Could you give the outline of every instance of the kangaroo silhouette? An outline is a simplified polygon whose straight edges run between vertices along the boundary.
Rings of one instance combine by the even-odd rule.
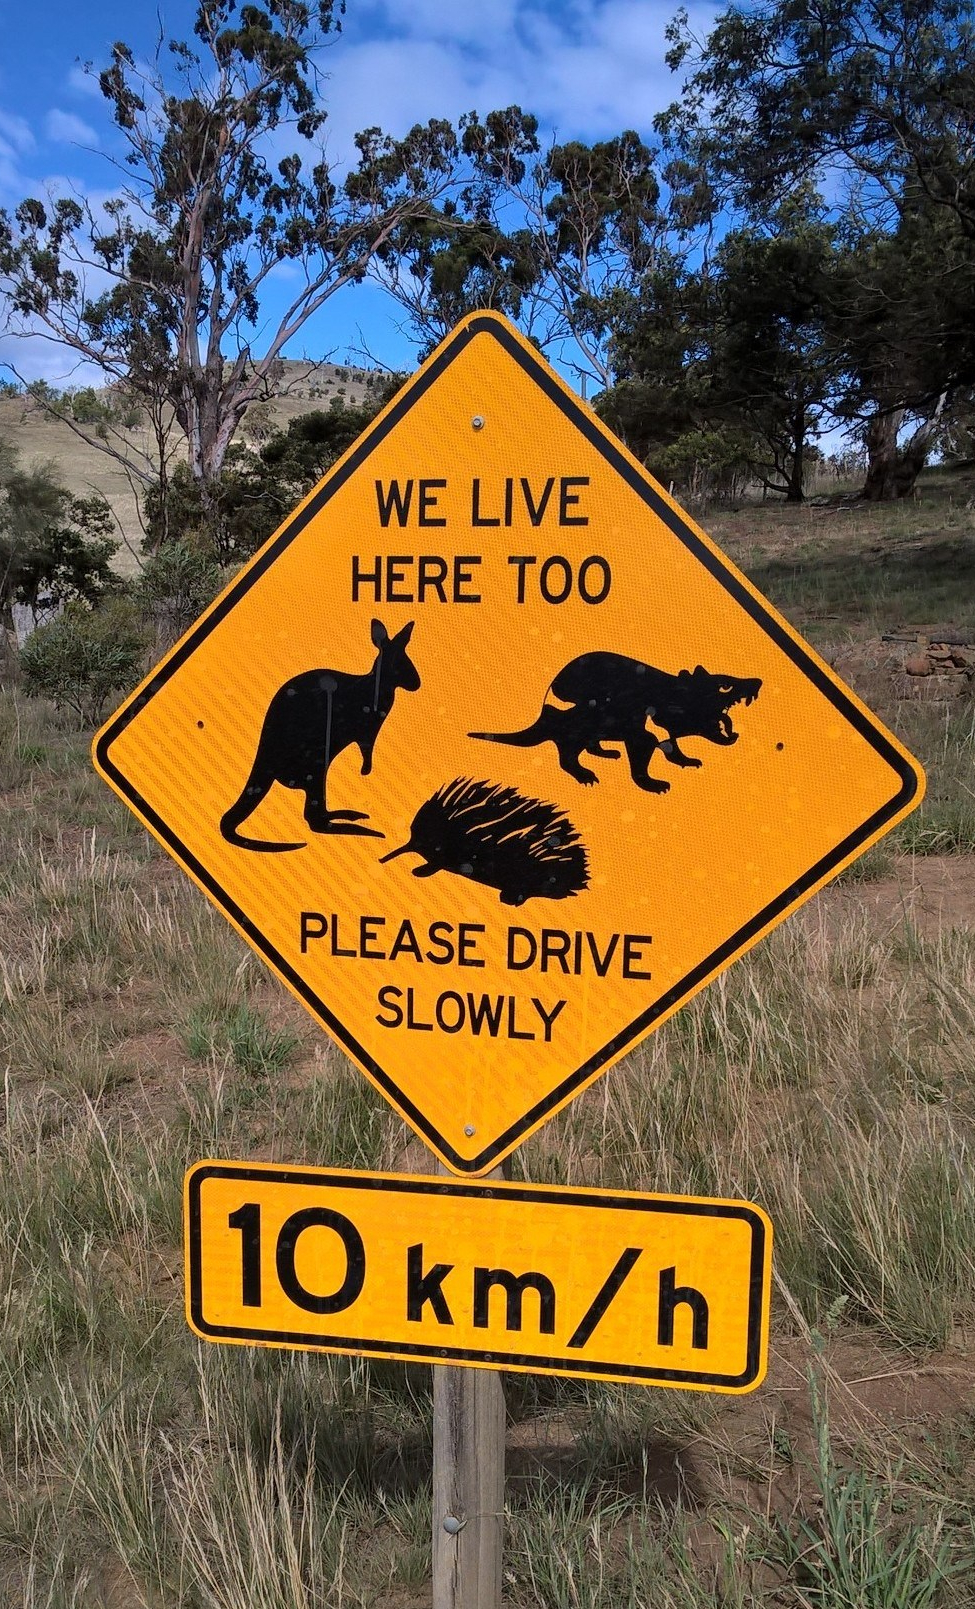
[[[371,670],[361,674],[319,668],[295,676],[277,690],[268,707],[250,774],[239,797],[220,819],[221,836],[238,847],[259,852],[280,852],[303,848],[304,843],[263,841],[242,836],[238,830],[266,796],[275,782],[305,793],[304,820],[312,833],[384,837],[381,833],[361,824],[368,816],[364,811],[330,810],[326,802],[327,775],[333,760],[352,744],[358,745],[362,756],[361,775],[370,775],[375,741],[392,708],[397,690],[417,691],[422,682],[406,651],[415,625],[412,621],[391,638],[380,620],[372,620],[371,639],[378,652]]]
[[[618,751],[604,748],[604,740],[621,742],[626,753],[633,782],[645,792],[666,793],[670,785],[649,775],[649,761],[658,746],[673,765],[698,768],[703,762],[682,752],[677,739],[696,735],[722,747],[738,741],[728,710],[741,701],[750,705],[759,693],[762,681],[711,674],[701,666],[673,675],[631,658],[610,652],[591,652],[573,659],[555,677],[547,693],[569,708],[545,702],[536,721],[526,729],[512,733],[470,732],[469,737],[526,748],[548,741],[555,743],[562,769],[582,785],[593,785],[598,779],[595,772],[581,764],[582,752],[604,759],[619,759]],[[664,743],[645,729],[648,718],[669,735]]]

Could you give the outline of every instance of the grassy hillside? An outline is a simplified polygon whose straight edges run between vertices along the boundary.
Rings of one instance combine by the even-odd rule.
[[[83,496],[96,492],[109,502],[123,531],[137,553],[141,537],[136,496],[122,466],[108,454],[91,445],[69,425],[51,417],[29,397],[0,397],[0,436],[10,441],[25,462],[54,462],[60,479],[73,495]],[[284,429],[292,418],[316,409],[327,409],[334,398],[352,407],[367,398],[370,371],[327,363],[317,364],[288,360],[282,363],[282,391],[271,406],[271,423],[275,428]],[[145,428],[137,427],[127,433],[136,454],[150,446]],[[123,546],[117,560],[124,574],[135,568],[135,555]]]

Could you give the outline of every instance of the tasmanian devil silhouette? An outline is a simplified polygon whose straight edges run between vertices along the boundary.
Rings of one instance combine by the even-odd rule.
[[[610,652],[591,652],[573,659],[554,678],[538,719],[526,729],[512,733],[470,732],[471,737],[525,748],[549,741],[555,744],[562,769],[580,783],[591,786],[598,780],[595,772],[579,763],[582,752],[604,759],[619,759],[618,751],[603,747],[606,741],[623,743],[634,783],[646,792],[665,793],[670,783],[649,776],[649,762],[658,746],[674,765],[699,768],[701,761],[682,752],[678,739],[695,736],[725,747],[738,741],[729,712],[737,703],[751,704],[758,695],[762,681],[710,674],[701,666],[672,675],[631,658]],[[648,720],[668,733],[664,742],[645,728]],[[560,703],[547,702],[548,695]]]
[[[225,840],[243,849],[266,852],[281,852],[305,847],[302,843],[262,841],[241,836],[237,829],[252,814],[276,782],[305,793],[304,819],[312,833],[384,836],[361,823],[367,818],[363,811],[329,809],[326,802],[326,779],[332,761],[352,743],[359,747],[362,757],[361,775],[371,774],[374,743],[392,708],[397,690],[415,691],[421,687],[419,673],[406,652],[415,625],[412,621],[391,638],[380,620],[372,620],[371,637],[377,652],[373,667],[362,675],[326,669],[309,670],[289,680],[275,693],[268,707],[250,774],[237,801],[224,813],[219,826]]]

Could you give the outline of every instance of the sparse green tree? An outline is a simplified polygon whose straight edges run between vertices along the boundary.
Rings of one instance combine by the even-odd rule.
[[[141,399],[161,425],[174,417],[185,437],[191,474],[208,505],[237,428],[250,405],[272,395],[277,358],[305,324],[341,287],[362,279],[374,255],[408,220],[425,214],[452,177],[457,140],[448,122],[432,122],[395,141],[374,127],[357,136],[358,161],[340,185],[316,143],[326,116],[317,64],[321,47],[337,24],[332,0],[265,0],[263,7],[226,0],[198,0],[191,40],[161,38],[154,59],[146,66],[121,42],[98,81],[126,150],[126,186],[97,213],[76,197],[24,201],[12,216],[0,215],[0,274],[4,275],[15,330],[42,329]],[[299,267],[294,294],[259,348],[257,334],[266,279],[283,262]],[[142,486],[165,481],[168,456],[154,466],[135,464]],[[280,149],[287,127],[293,126],[296,149],[271,160],[268,149]],[[96,295],[87,290],[92,272],[109,287]],[[124,443],[112,449],[130,463]]]
[[[186,465],[176,465],[165,498],[169,538],[203,551],[217,564],[240,562],[261,545],[372,421],[401,381],[394,377],[359,407],[349,407],[335,397],[328,410],[314,410],[291,420],[285,430],[274,432],[255,453],[235,443],[228,453],[221,475],[210,488],[208,503]],[[154,488],[145,499],[146,551],[163,555],[165,546],[160,527],[164,500]]]
[[[679,162],[673,174],[706,211],[720,196],[753,213],[767,209],[792,189],[817,180],[824,166],[858,184],[858,206],[900,211],[907,186],[921,192],[928,202],[951,212],[964,233],[975,238],[975,22],[969,0],[748,0],[737,0],[720,13],[705,37],[696,37],[684,8],[668,28],[671,67],[686,74],[680,98],[656,121]]]
[[[153,628],[158,648],[167,647],[187,630],[213,599],[221,583],[221,568],[209,552],[186,541],[172,540],[165,544],[146,561],[134,589],[135,600],[144,618]]]
[[[965,0],[828,0],[760,0],[727,6],[704,39],[694,38],[684,11],[670,27],[670,64],[686,73],[681,98],[656,121],[671,157],[668,172],[684,215],[712,223],[722,208],[743,211],[746,231],[762,231],[827,171],[835,198],[832,217],[844,261],[820,303],[823,359],[831,350],[837,367],[830,403],[837,418],[856,427],[868,451],[865,497],[883,500],[909,492],[953,405],[975,383],[975,327],[971,319],[975,254],[975,25]]]
[[[838,259],[836,227],[825,219],[817,197],[800,190],[773,211],[766,224],[750,224],[727,233],[716,254],[714,267],[717,325],[712,361],[716,371],[716,391],[727,414],[740,422],[763,447],[751,467],[767,490],[783,494],[787,502],[802,502],[804,469],[841,377],[842,359],[831,336],[830,317]]]
[[[64,493],[59,513],[37,533],[35,541],[24,549],[20,558],[15,596],[17,601],[30,607],[36,619],[41,603],[60,605],[77,600],[95,605],[118,585],[111,562],[119,547],[111,509],[102,497],[73,498]]]
[[[665,227],[653,153],[633,130],[591,145],[576,141],[541,148],[536,117],[513,105],[480,118],[475,112],[459,120],[460,155],[466,164],[465,181],[443,206],[407,223],[377,256],[374,270],[407,309],[425,350],[429,350],[467,313],[486,307],[509,314],[541,346],[565,349],[578,372],[604,386],[610,378],[609,344],[614,294],[622,287],[633,288],[660,250]]]
[[[73,499],[58,479],[53,465],[43,463],[24,468],[9,443],[0,438],[0,667],[13,656],[13,603],[20,602],[36,610],[42,596],[60,604],[75,598],[95,602],[114,585],[110,561],[118,545],[113,536],[110,511],[101,498]]]

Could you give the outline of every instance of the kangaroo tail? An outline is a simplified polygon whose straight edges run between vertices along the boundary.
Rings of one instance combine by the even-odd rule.
[[[230,843],[238,847],[248,850],[269,853],[276,853],[300,849],[306,847],[305,842],[276,842],[256,840],[240,835],[233,829],[225,830],[221,821],[221,831],[224,838]]]
[[[467,734],[470,738],[496,742],[512,746],[527,747],[534,746],[551,738],[549,714],[550,716],[550,707],[545,705],[537,720],[528,728],[511,733],[483,732],[471,732]]]
[[[220,822],[220,832],[226,841],[240,848],[265,853],[279,853],[303,848],[306,844],[297,842],[274,842],[258,840],[242,836],[237,830],[239,826],[256,808],[268,790],[255,782],[252,774],[238,800],[225,812]]]

